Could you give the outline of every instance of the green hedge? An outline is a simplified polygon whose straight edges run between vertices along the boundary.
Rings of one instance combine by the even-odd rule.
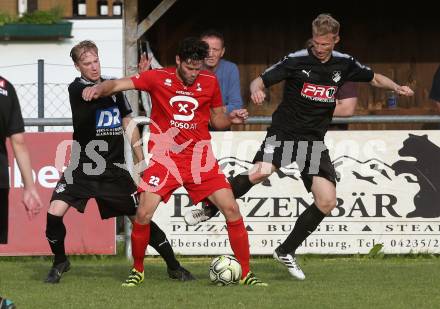
[[[63,11],[61,7],[55,7],[47,11],[35,11],[30,13],[26,13],[21,17],[14,17],[4,12],[0,12],[0,26],[7,24],[53,24],[62,21]]]

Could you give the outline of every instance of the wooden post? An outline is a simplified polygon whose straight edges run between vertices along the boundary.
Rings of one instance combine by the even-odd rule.
[[[130,76],[136,74],[137,72],[138,53],[137,46],[137,26],[138,4],[137,0],[124,0],[124,19],[123,17],[124,24],[123,39],[124,37],[124,76]],[[139,100],[138,91],[127,91],[126,95],[132,107],[133,111],[133,116],[138,116],[139,112]]]
[[[124,57],[124,76],[130,76],[136,74],[137,72],[138,53],[137,46],[137,24],[138,4],[138,0],[125,0],[123,7],[123,19],[124,27],[123,31]],[[127,217],[124,217],[125,243],[125,254],[128,260],[132,260],[131,249],[131,241],[130,237],[131,233],[131,224]],[[131,105],[133,112],[133,116],[139,116],[139,98],[138,91],[135,90],[125,91],[127,98]],[[133,155],[130,144],[126,138],[124,148],[127,167],[132,173],[134,168]],[[134,177],[138,180],[138,176]]]
[[[154,25],[154,23],[178,0],[162,0],[162,1],[145,19],[139,23],[138,28],[137,34],[137,38],[140,38],[150,27]]]

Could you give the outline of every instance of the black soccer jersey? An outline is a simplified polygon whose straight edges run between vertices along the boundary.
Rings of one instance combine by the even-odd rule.
[[[285,132],[293,137],[308,140],[323,140],[333,115],[336,100],[335,95],[339,88],[345,81],[368,82],[372,80],[374,75],[371,69],[362,65],[349,55],[333,51],[330,59],[323,64],[315,57],[310,49],[303,49],[287,56],[260,75],[266,88],[281,81],[285,80],[283,99],[273,115],[271,128]]]
[[[122,93],[118,93],[112,96],[101,98],[87,102],[83,100],[82,95],[84,88],[95,85],[94,83],[83,78],[76,78],[68,87],[70,102],[71,106],[74,132],[73,133],[73,139],[78,142],[81,148],[78,168],[83,169],[85,163],[92,163],[92,168],[97,167],[96,162],[105,159],[106,168],[116,168],[114,163],[121,164],[125,163],[124,154],[124,143],[122,119],[132,112],[131,107],[125,97]]]
[[[5,79],[0,76],[0,188],[9,188],[9,181],[8,164],[6,146],[5,142],[6,138],[14,134],[24,132],[24,124],[16,92],[13,86]]]

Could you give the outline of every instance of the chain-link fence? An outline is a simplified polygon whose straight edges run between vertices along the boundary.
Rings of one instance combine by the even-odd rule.
[[[43,111],[44,118],[71,118],[71,114],[68,91],[67,88],[69,84],[44,83],[44,113]],[[20,102],[22,113],[24,118],[39,118],[38,93],[38,83],[24,83],[22,84],[14,84]],[[72,126],[46,126],[43,131],[72,131]],[[27,131],[34,132],[39,129],[36,127],[27,127]]]

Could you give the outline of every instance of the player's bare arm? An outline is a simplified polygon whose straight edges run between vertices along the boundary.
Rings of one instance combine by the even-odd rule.
[[[129,140],[134,153],[135,157],[134,159],[136,164],[137,163],[143,161],[144,158],[142,150],[142,142],[141,140],[139,131],[135,120],[130,116],[125,116],[122,120],[123,127],[127,137]]]
[[[250,85],[250,88],[251,98],[254,104],[261,105],[265,99],[266,95],[264,89],[265,91],[265,87],[263,81],[261,77],[258,77],[252,81]]]
[[[117,92],[135,89],[133,82],[129,77],[113,80],[107,80],[97,84],[91,87],[86,87],[83,91],[82,96],[85,101],[90,101],[97,98],[109,96]]]
[[[340,100],[337,100],[336,106],[333,115],[335,117],[348,117],[353,116],[357,103],[357,98],[355,97],[351,97],[353,98],[348,98]]]
[[[399,95],[410,96],[414,95],[414,91],[410,88],[407,86],[401,86],[397,84],[393,81],[387,77],[381,74],[375,73],[373,79],[370,83],[371,85],[376,87],[389,89],[397,92]]]
[[[24,134],[20,133],[10,135],[11,145],[20,170],[23,180],[24,188],[22,201],[26,209],[26,211],[30,219],[31,219],[39,213],[43,206],[41,199],[37,191],[36,187],[32,178],[32,171],[30,158],[28,149],[25,143]]]
[[[224,107],[221,106],[211,109],[211,113],[210,122],[213,127],[218,130],[222,130],[227,129],[233,124],[239,124],[244,123],[248,116],[248,113],[246,109],[237,109],[232,111],[228,114],[224,114]]]

